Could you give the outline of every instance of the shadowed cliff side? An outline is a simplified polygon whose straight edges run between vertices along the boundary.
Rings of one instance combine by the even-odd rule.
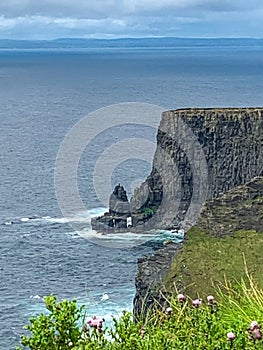
[[[245,183],[254,177],[263,174],[263,108],[213,108],[211,109],[186,109],[163,112],[157,137],[157,148],[153,162],[153,171],[140,188],[135,191],[132,201],[139,207],[142,202],[144,207],[150,206],[155,212],[155,228],[165,228],[181,226],[186,229],[192,226],[198,218],[203,204],[206,199],[214,198],[232,188]],[[148,190],[148,198],[145,202],[146,194]]]

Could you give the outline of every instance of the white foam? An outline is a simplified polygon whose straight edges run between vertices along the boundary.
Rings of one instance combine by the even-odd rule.
[[[107,210],[107,208],[98,207],[77,213],[75,213],[68,217],[54,217],[47,215],[39,218],[35,217],[24,217],[20,219],[20,222],[27,222],[29,221],[33,223],[57,224],[68,224],[72,223],[74,229],[74,223],[78,224],[82,224],[79,230],[68,232],[64,233],[70,235],[74,238],[80,237],[86,239],[94,240],[99,242],[110,243],[114,242],[118,245],[122,246],[124,243],[125,247],[127,244],[131,246],[145,243],[149,241],[154,241],[159,242],[169,240],[178,242],[183,239],[184,234],[184,230],[153,230],[141,233],[128,232],[120,233],[99,233],[91,228],[91,218],[104,214]],[[7,225],[11,225],[12,221],[4,223]]]
[[[6,222],[3,224],[8,226],[13,224],[13,222],[11,221],[7,221],[9,222]]]
[[[33,299],[38,299],[36,300],[43,299],[38,295],[34,295],[36,296],[31,295],[30,298]]]
[[[103,301],[109,300],[110,298],[109,294],[105,293],[104,293],[101,298],[100,300]]]
[[[58,223],[62,224],[78,222],[81,223],[85,223],[90,224],[91,220],[92,217],[99,216],[103,214],[104,214],[107,209],[105,208],[93,208],[93,209],[85,211],[86,212],[75,213],[68,217],[56,217],[44,216],[41,218],[45,221],[49,223]]]
[[[106,293],[104,293],[101,298],[101,301],[105,301],[110,299],[109,295]]]
[[[24,217],[19,220],[22,222],[28,222],[30,219],[31,218],[25,217]]]

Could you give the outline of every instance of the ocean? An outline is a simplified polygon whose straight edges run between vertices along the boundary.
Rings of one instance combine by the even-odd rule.
[[[54,173],[57,154],[65,137],[77,122],[94,111],[109,105],[132,102],[153,104],[166,109],[189,107],[209,107],[262,106],[263,78],[263,47],[221,47],[141,48],[112,48],[90,49],[0,50],[0,147],[0,231],[0,267],[1,273],[0,296],[0,349],[11,349],[18,345],[23,326],[31,316],[44,311],[43,295],[55,294],[59,298],[77,298],[80,304],[85,304],[87,315],[100,315],[110,321],[112,315],[120,315],[123,309],[131,310],[135,289],[134,284],[137,258],[151,253],[169,239],[177,241],[181,238],[170,232],[149,232],[143,237],[128,233],[97,238],[96,233],[91,231],[90,223],[91,217],[105,212],[105,203],[101,203],[93,189],[93,171],[92,166],[100,153],[109,147],[111,143],[133,135],[133,128],[120,129],[115,133],[100,135],[99,142],[92,144],[93,149],[86,149],[79,162],[78,177],[79,191],[86,209],[68,218],[63,217],[57,201],[54,180]],[[122,161],[115,169],[110,180],[112,188],[118,183],[125,184],[130,197],[134,184],[146,178],[151,169],[151,163],[142,158]],[[136,135],[155,143],[155,135],[152,128],[144,128],[142,133],[137,126]],[[84,235],[74,229],[71,222],[78,222],[85,228]],[[95,237],[96,243],[92,242],[91,237]],[[102,298],[105,293],[110,298]]]

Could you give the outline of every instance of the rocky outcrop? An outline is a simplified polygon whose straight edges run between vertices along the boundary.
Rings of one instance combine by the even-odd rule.
[[[129,203],[125,188],[119,184],[115,188],[109,199],[109,212],[104,213],[104,215],[97,217],[92,218],[91,221],[92,228],[98,232],[108,233],[125,232],[141,232],[149,230],[149,220],[154,214],[150,207],[144,208],[134,209],[134,203]]]
[[[112,215],[122,215],[129,214],[130,212],[130,205],[128,199],[127,194],[124,188],[124,187],[119,184],[115,188],[109,199],[109,213]]]
[[[209,227],[209,234],[218,237],[223,237],[234,233],[241,230],[253,230],[259,232],[263,232],[263,177],[257,177],[242,186],[239,186],[232,189],[223,194],[219,197],[207,202],[203,209],[200,217],[198,221],[198,225],[199,229],[207,230]]]
[[[127,194],[123,186],[119,184],[115,188],[109,199],[109,212],[105,213],[103,216],[91,218],[91,222],[92,228],[98,232],[110,232],[123,231],[127,230],[127,219],[130,215],[130,204],[128,200]]]

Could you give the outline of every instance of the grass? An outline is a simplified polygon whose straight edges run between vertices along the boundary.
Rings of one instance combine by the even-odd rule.
[[[245,278],[243,256],[245,256],[248,263],[248,269],[261,288],[263,288],[263,266],[262,262],[263,234],[263,177],[258,177],[246,185],[240,186],[227,192],[220,197],[207,203],[196,225],[187,232],[185,241],[182,248],[175,258],[164,282],[165,287],[168,291],[173,289],[175,285],[181,290],[194,298],[198,295],[204,295],[210,293],[213,284],[217,285],[226,279],[239,278]]]
[[[213,289],[213,285],[218,285],[227,278],[230,279],[234,277],[245,278],[243,256],[245,255],[248,265],[249,270],[253,277],[263,289],[263,269],[262,258],[263,234],[255,231],[239,231],[230,236],[220,237],[213,236],[195,226],[188,234],[187,238],[183,247],[174,260],[164,282],[165,286],[168,291],[173,289],[175,285],[185,293],[189,294],[192,298],[209,294]]]

